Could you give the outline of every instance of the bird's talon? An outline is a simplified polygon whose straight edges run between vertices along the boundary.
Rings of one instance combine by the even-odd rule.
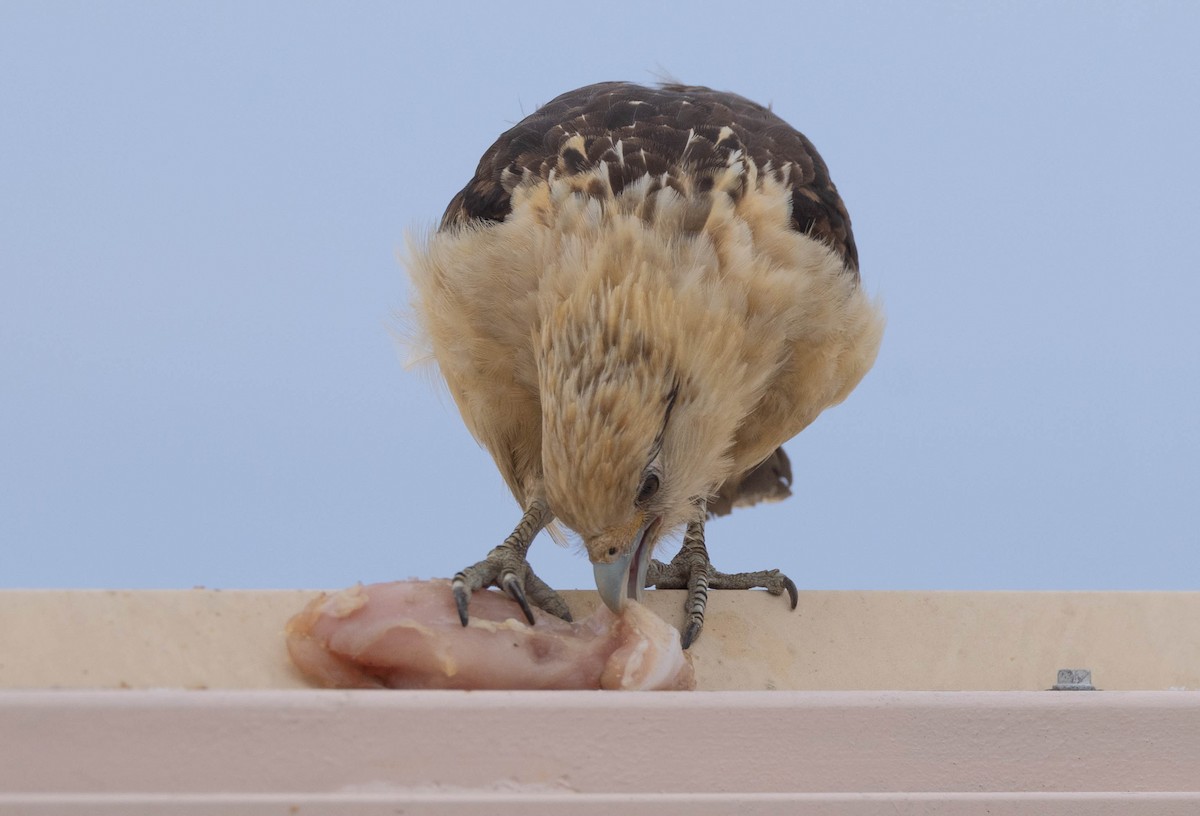
[[[458,614],[462,626],[467,627],[469,619],[469,594],[461,584],[457,582],[453,585],[453,593]]]
[[[784,587],[788,594],[790,601],[790,607],[793,611],[797,608],[798,602],[798,590],[794,582],[786,576],[783,576]]]
[[[520,582],[515,574],[511,572],[506,572],[502,577],[502,584],[505,590],[520,606],[529,624],[534,625],[535,619],[532,611]]]

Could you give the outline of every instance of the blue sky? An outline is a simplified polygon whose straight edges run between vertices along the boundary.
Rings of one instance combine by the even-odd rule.
[[[393,334],[408,294],[398,255],[406,229],[431,226],[498,133],[560,92],[594,81],[672,76],[764,101],[818,145],[851,211],[867,287],[884,300],[890,323],[877,366],[854,394],[788,445],[796,472],[795,497],[711,523],[708,538],[715,565],[726,571],[781,567],[804,589],[1193,589],[1200,580],[1200,330],[1199,165],[1200,6],[1187,3],[743,3],[698,14],[694,5],[414,4],[4,2],[0,7],[0,553],[0,587],[323,587],[412,576],[450,575],[504,539],[520,514],[487,456],[466,433],[449,398],[425,375],[405,370]],[[531,553],[536,570],[558,588],[592,586],[587,559],[541,537]]]

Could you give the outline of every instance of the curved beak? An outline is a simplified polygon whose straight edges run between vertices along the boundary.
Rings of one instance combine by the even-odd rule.
[[[601,599],[613,612],[619,614],[627,599],[641,600],[648,568],[651,558],[651,545],[659,521],[658,517],[652,517],[640,528],[627,550],[609,563],[597,563],[593,565],[595,582]]]

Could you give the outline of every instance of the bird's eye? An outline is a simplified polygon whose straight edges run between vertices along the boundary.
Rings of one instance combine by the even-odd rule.
[[[660,485],[660,481],[658,475],[654,473],[649,473],[644,478],[639,488],[636,501],[639,505],[647,502],[655,496],[659,489]]]

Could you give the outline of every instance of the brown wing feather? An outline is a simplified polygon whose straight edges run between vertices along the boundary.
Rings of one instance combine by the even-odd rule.
[[[511,210],[510,190],[515,183],[530,174],[547,179],[552,171],[561,175],[587,171],[600,162],[608,162],[614,193],[645,174],[702,178],[724,167],[731,152],[743,149],[762,173],[772,173],[792,187],[792,221],[794,228],[834,247],[857,278],[858,259],[849,217],[825,164],[810,141],[767,108],[735,94],[715,91],[705,87],[668,84],[652,88],[617,81],[586,86],[554,98],[502,135],[483,155],[473,179],[452,199],[442,219],[442,229],[473,220],[503,221]],[[584,136],[584,151],[565,145],[574,135]],[[617,161],[616,142],[621,142],[623,160]],[[734,135],[721,135],[726,126]]]

